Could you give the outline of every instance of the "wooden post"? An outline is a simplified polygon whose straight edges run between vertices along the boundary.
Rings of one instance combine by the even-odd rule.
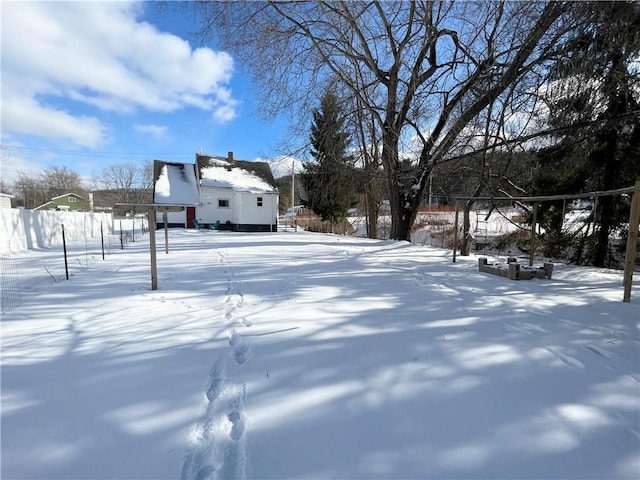
[[[457,242],[458,238],[458,222],[459,218],[458,205],[456,201],[455,204],[455,209],[454,230],[453,255],[453,263],[457,262],[456,261]]]
[[[155,229],[150,232],[149,240],[150,246],[151,272],[151,290],[157,290],[157,271],[156,248],[156,233]],[[151,208],[148,211],[148,221],[151,226],[155,220],[155,209]]]
[[[165,211],[163,214],[164,229],[165,237],[165,254],[168,254],[168,213]]]
[[[533,215],[531,229],[530,245],[529,262],[529,266],[532,266],[534,257],[535,250],[536,230],[537,218],[538,206],[538,202],[534,202],[533,207]]]
[[[633,273],[636,257],[638,238],[638,232],[640,221],[640,178],[636,182],[631,204],[625,259],[624,277],[624,289],[623,302],[630,302]]]

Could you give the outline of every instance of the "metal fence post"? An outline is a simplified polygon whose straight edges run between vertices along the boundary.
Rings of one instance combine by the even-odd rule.
[[[66,242],[65,235],[64,224],[61,224],[62,228],[62,232],[63,248],[64,256],[65,268],[66,280],[69,280],[68,264],[67,255]]]

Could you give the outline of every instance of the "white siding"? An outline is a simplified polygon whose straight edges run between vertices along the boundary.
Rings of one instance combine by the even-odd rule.
[[[1,196],[0,194],[0,208],[6,209],[4,208],[10,209],[11,207],[11,197],[7,195],[2,194]]]
[[[201,203],[196,209],[196,217],[200,223],[207,224],[213,224],[217,221],[224,223],[227,221],[234,222],[233,207],[234,200],[231,188],[209,187],[203,186],[201,189]],[[219,207],[219,200],[228,200],[229,207]]]
[[[186,225],[186,211],[182,211],[180,212],[167,212],[167,224],[177,224]],[[156,219],[159,226],[163,227],[164,225],[163,212],[156,212]]]
[[[244,225],[269,225],[276,222],[277,202],[278,194],[263,193],[236,192],[236,204],[239,208],[236,223]],[[262,198],[262,206],[258,206],[258,198]]]

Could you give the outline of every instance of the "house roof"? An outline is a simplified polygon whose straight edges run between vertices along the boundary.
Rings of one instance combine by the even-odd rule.
[[[198,183],[194,164],[191,164],[154,160],[154,204],[199,204],[199,198]]]
[[[51,198],[51,202],[52,201],[65,197],[72,195],[82,200],[86,200],[81,196],[72,192],[70,192]]]
[[[259,193],[277,193],[277,188],[269,164],[265,162],[236,160],[215,156],[196,154],[196,163],[199,174],[201,186],[213,186],[227,188],[232,188],[235,190]]]

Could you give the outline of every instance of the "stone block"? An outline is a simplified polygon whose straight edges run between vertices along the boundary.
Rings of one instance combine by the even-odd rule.
[[[516,263],[509,263],[509,268],[507,274],[507,278],[511,279],[512,280],[517,280],[519,277],[520,269],[520,265]]]
[[[518,278],[522,280],[528,280],[532,278],[532,271],[530,270],[522,270],[519,272],[519,276]]]

